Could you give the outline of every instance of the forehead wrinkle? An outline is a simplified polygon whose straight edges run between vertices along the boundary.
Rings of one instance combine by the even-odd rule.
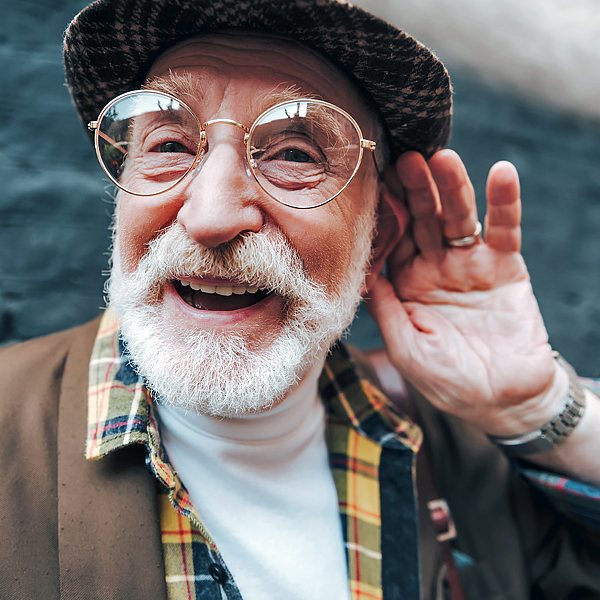
[[[362,94],[344,72],[326,56],[310,47],[294,39],[250,30],[222,30],[217,32],[203,33],[179,43],[166,50],[151,67],[150,71],[166,71],[171,61],[176,58],[180,68],[193,67],[197,58],[206,66],[222,70],[224,66],[236,69],[263,69],[266,78],[273,80],[272,75],[282,69],[280,81],[275,80],[276,84],[286,85],[305,89],[301,97],[316,97],[347,108],[345,104],[349,101],[356,100],[362,104]],[[291,75],[291,81],[286,75]]]
[[[192,61],[197,56],[206,61],[202,66],[195,66],[190,62],[189,67],[194,66],[195,73],[177,73],[169,69],[169,74],[150,78],[145,87],[159,85],[159,91],[165,91],[181,99],[202,104],[209,99],[205,83],[211,84],[208,72],[198,73],[197,68],[222,71],[224,65],[237,69],[247,67],[260,68],[261,61],[256,58],[268,56],[269,67],[262,63],[267,78],[272,78],[280,55],[301,80],[296,82],[293,74],[290,81],[283,72],[280,81],[273,90],[259,96],[247,106],[238,106],[238,119],[251,122],[259,115],[276,104],[301,98],[325,100],[346,110],[358,121],[366,137],[378,141],[378,153],[385,147],[382,131],[378,118],[361,92],[339,67],[313,49],[294,40],[250,32],[239,32],[234,30],[203,34],[176,45],[165,52],[150,70],[159,69],[161,62],[166,68],[170,59],[180,51],[186,60]],[[214,52],[214,47],[233,52],[230,58],[227,52]],[[225,97],[226,91],[221,89],[221,95]],[[265,50],[265,40],[270,42]],[[382,157],[382,165],[386,162]]]

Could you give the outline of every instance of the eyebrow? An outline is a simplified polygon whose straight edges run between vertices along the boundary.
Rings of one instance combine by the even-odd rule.
[[[151,78],[144,83],[142,87],[143,89],[166,93],[177,98],[185,101],[187,99],[199,101],[203,101],[205,95],[200,85],[197,85],[189,73],[181,75],[170,70],[167,76],[156,76]]]
[[[321,99],[321,97],[317,95],[307,93],[294,85],[290,85],[283,87],[284,84],[280,84],[275,90],[264,95],[258,102],[255,108],[257,116],[275,105],[285,102],[289,102],[304,99]]]
[[[183,75],[170,70],[167,76],[153,76],[142,85],[142,89],[166,93],[183,100],[188,99],[202,102],[205,95],[201,85],[194,81],[189,72]],[[318,95],[305,92],[295,85],[286,85],[282,83],[272,91],[265,94],[258,101],[254,108],[257,115],[280,103],[305,99],[323,99]]]

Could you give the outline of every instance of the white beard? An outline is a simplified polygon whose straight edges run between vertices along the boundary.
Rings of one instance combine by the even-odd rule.
[[[144,377],[156,400],[187,410],[225,417],[266,410],[282,399],[288,391],[317,360],[341,337],[352,321],[359,304],[369,261],[374,219],[374,215],[363,215],[358,221],[351,246],[349,267],[331,292],[307,276],[296,251],[281,233],[244,233],[231,242],[210,250],[194,243],[180,224],[175,223],[153,240],[134,274],[124,274],[120,266],[118,235],[115,240],[111,273],[108,285],[109,303],[121,320],[122,335],[139,373]],[[254,350],[242,335],[204,330],[183,330],[161,314],[163,288],[170,279],[187,277],[217,277],[240,281],[281,295],[285,304],[285,315],[273,342],[266,349]]]

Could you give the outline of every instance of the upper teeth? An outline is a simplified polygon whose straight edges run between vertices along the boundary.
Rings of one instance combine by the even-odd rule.
[[[240,295],[247,293],[253,294],[258,291],[258,287],[239,285],[231,286],[233,285],[211,285],[203,284],[189,280],[181,279],[180,282],[182,286],[188,286],[194,290],[209,294],[216,294],[224,296],[229,296],[233,294]]]

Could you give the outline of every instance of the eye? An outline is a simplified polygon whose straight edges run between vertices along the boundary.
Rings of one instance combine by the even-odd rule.
[[[253,145],[253,157],[262,161],[279,161],[283,163],[291,163],[287,166],[291,168],[294,164],[299,165],[318,164],[323,163],[326,159],[325,155],[316,141],[307,136],[295,133],[284,132],[277,136],[271,136],[261,139],[256,140],[261,146],[256,147]]]
[[[184,145],[179,142],[175,141],[165,141],[158,145],[153,151],[157,152],[166,153],[191,153]]]
[[[289,148],[284,150],[273,158],[290,162],[307,163],[312,163],[316,162],[309,154],[297,148]]]

